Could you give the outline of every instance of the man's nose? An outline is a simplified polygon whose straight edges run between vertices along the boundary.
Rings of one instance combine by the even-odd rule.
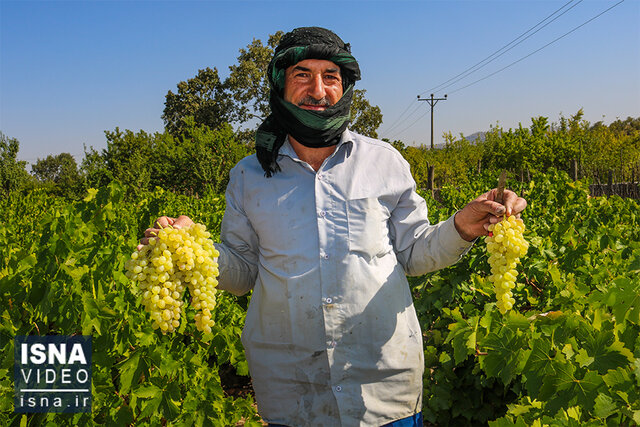
[[[324,83],[321,73],[313,76],[308,92],[308,95],[318,100],[322,99],[326,96],[326,92]]]

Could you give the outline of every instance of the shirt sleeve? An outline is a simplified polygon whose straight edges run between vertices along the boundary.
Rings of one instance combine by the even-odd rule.
[[[215,245],[220,254],[218,260],[219,268],[218,289],[226,290],[236,295],[242,295],[253,288],[257,277],[258,266],[258,238],[243,209],[243,179],[240,165],[231,170],[230,179],[226,192],[226,207],[221,226],[221,243]]]
[[[407,178],[408,187],[401,195],[399,201],[391,214],[390,227],[396,253],[399,261],[404,267],[406,274],[413,276],[422,275],[446,267],[455,263],[472,247],[473,242],[469,242],[461,238],[453,223],[455,214],[446,220],[434,225],[429,224],[426,201],[416,193],[415,181],[409,174]]]

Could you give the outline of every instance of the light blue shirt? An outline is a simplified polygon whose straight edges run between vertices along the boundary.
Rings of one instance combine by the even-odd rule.
[[[255,155],[243,159],[232,171],[226,194],[227,206],[221,230],[219,288],[240,295],[253,290],[242,336],[260,414],[267,422],[296,426],[337,426],[380,425],[412,415],[421,410],[423,363],[422,335],[405,275],[420,275],[455,263],[473,245],[460,237],[453,224],[453,217],[436,225],[429,225],[426,203],[416,192],[408,163],[391,145],[346,130],[331,157],[327,158],[317,172],[298,158],[288,141],[280,149],[278,161],[281,171],[267,179]]]

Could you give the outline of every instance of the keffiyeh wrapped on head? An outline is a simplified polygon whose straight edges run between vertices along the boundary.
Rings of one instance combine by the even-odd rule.
[[[342,41],[335,33],[321,27],[302,27],[285,34],[276,49],[267,70],[267,74],[271,88],[269,101],[272,112],[259,127],[256,133],[256,147],[257,157],[267,177],[280,170],[277,161],[278,152],[285,140],[286,136],[290,135],[303,145],[315,148],[336,145],[349,122],[349,114],[355,82],[360,79],[360,70],[357,62],[350,52],[350,45]],[[283,99],[286,69],[305,59],[319,59],[331,61],[340,67],[343,84],[343,96],[337,103],[323,110],[305,110]]]

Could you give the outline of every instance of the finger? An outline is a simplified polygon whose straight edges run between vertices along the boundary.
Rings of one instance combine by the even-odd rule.
[[[195,223],[188,216],[182,215],[181,215],[172,224],[174,228],[178,229],[183,227],[187,227],[192,225]]]
[[[160,230],[161,229],[155,228],[149,228],[145,230],[144,235],[147,238],[152,237],[156,237],[158,234]]]
[[[482,203],[483,207],[486,212],[490,213],[495,216],[500,216],[504,215],[505,211],[505,206],[497,202],[489,200],[486,200],[486,201]]]
[[[177,219],[173,218],[167,216],[163,216],[158,218],[154,224],[154,228],[158,229],[167,227],[174,224],[176,220]]]
[[[498,223],[502,221],[504,217],[504,215],[498,216],[490,215],[489,218],[489,222],[487,225],[488,227],[488,224],[494,224]]]
[[[505,204],[507,216],[518,214],[526,208],[527,204],[526,200],[517,196],[514,192],[510,192],[507,199],[505,197]]]

